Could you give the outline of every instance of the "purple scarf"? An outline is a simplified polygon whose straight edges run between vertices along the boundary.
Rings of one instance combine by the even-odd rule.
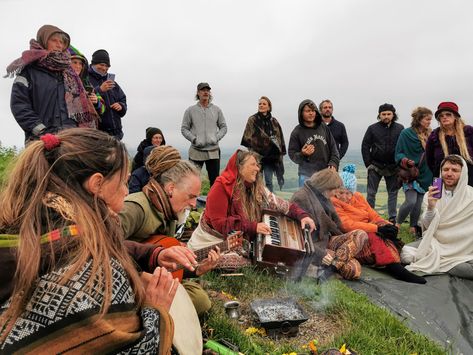
[[[67,52],[49,51],[45,49],[35,40],[31,38],[30,43],[30,49],[23,52],[21,57],[13,61],[7,68],[7,75],[4,77],[12,77],[19,74],[27,65],[37,62],[38,66],[42,67],[52,72],[62,72],[64,80],[65,92],[65,101],[67,106],[68,116],[77,123],[79,127],[96,128],[99,118],[92,103],[89,100],[80,78],[73,70],[70,64],[70,56]]]

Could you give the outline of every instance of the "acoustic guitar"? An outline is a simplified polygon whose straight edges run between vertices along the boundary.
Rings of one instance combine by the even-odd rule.
[[[197,262],[201,263],[200,262],[207,258],[209,252],[216,247],[219,247],[221,255],[228,252],[242,245],[243,241],[243,236],[241,231],[237,231],[229,234],[227,237],[227,239],[219,243],[194,251],[196,255]],[[143,241],[145,243],[149,244],[158,245],[162,247],[167,248],[175,246],[185,246],[185,244],[180,242],[177,238],[162,235],[154,235]],[[171,272],[174,278],[178,278],[181,282],[182,280],[185,266],[177,263],[177,267],[173,270]]]

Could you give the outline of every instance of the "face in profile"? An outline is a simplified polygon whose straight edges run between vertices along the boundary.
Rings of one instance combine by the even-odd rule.
[[[249,155],[243,163],[240,168],[239,174],[240,174],[244,181],[248,183],[252,183],[256,182],[257,177],[260,170],[259,164],[257,162],[254,156],[250,155]]]
[[[342,188],[334,190],[334,194],[336,198],[342,201],[342,202],[349,203],[353,196],[353,193],[347,189],[345,188]]]
[[[118,213],[123,209],[124,205],[124,200],[128,193],[128,174],[124,174],[124,173],[120,171],[115,173],[110,179],[104,180],[100,188],[98,195],[107,205],[110,209],[116,213]]]
[[[196,202],[197,198],[200,194],[201,186],[201,181],[199,176],[193,175],[189,175],[183,178],[178,184],[171,186],[173,187],[168,193],[170,194],[170,198],[169,198],[171,206],[175,214],[181,214],[184,210],[196,207]]]

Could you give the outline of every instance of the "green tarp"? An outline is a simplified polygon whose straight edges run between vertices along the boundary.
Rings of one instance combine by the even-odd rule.
[[[364,266],[361,281],[346,281],[346,284],[354,290],[365,294],[375,303],[389,310],[403,320],[407,326],[439,343],[448,352],[454,354],[473,354],[473,281],[444,275],[426,276],[427,284],[423,285],[408,283],[396,280],[379,271]]]

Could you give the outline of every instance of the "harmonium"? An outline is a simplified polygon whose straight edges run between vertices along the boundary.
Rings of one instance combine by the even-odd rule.
[[[271,234],[265,235],[259,234],[253,244],[253,259],[258,266],[270,268],[277,273],[285,275],[295,279],[299,279],[305,274],[310,263],[314,252],[314,247],[308,226],[302,229],[299,221],[290,218],[278,212],[274,211],[264,210],[262,221],[270,226]]]

